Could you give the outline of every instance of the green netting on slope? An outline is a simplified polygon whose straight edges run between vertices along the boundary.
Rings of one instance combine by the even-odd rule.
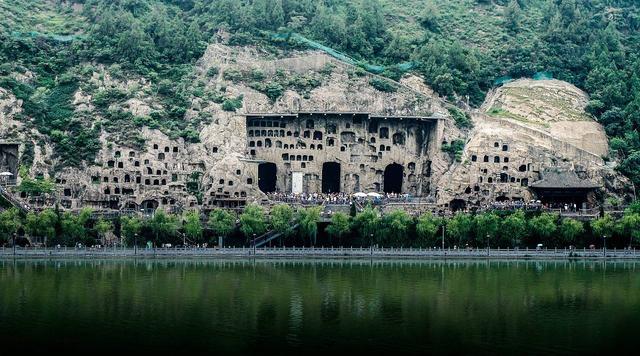
[[[548,80],[553,79],[553,74],[550,72],[544,71],[546,72],[539,72],[534,74],[533,79],[536,80]]]
[[[396,69],[402,72],[408,71],[414,68],[415,64],[412,62],[405,62],[397,65],[384,67],[386,66],[374,65],[370,64],[364,61],[358,61],[334,49],[321,44],[296,33],[284,34],[274,33],[271,37],[275,40],[283,40],[287,41],[292,39],[305,44],[310,47],[324,52],[337,59],[349,64],[361,67],[370,72],[378,74],[382,73],[386,70]]]
[[[65,35],[45,34],[35,31],[29,32],[12,32],[12,37],[17,38],[24,38],[29,37],[33,38],[42,37],[60,42],[70,42],[74,40],[83,38],[83,36],[73,35]]]
[[[502,85],[509,82],[513,81],[513,78],[509,76],[504,76],[499,78],[498,78],[494,81],[494,85]]]
[[[414,68],[415,67],[415,63],[413,62],[405,62],[397,65],[395,66],[399,69],[403,71],[408,71]]]
[[[533,75],[532,79],[537,80],[546,80],[553,79],[553,76],[551,72],[538,72]],[[508,76],[498,77],[494,82],[494,86],[495,84],[496,86],[505,84],[514,80],[512,77]]]

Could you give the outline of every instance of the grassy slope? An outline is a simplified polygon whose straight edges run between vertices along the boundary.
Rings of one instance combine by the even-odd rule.
[[[37,32],[48,35],[62,35],[81,34],[86,24],[80,16],[73,12],[70,7],[58,5],[53,1],[31,0],[0,0],[0,16],[3,20],[0,23],[0,29],[7,32]]]

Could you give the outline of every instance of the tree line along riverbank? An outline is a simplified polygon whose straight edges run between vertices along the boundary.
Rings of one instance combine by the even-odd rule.
[[[264,235],[277,236],[268,242],[272,246],[330,246],[430,248],[436,247],[455,248],[535,248],[540,245],[549,248],[588,248],[592,247],[627,248],[640,244],[640,203],[636,202],[627,208],[622,216],[617,218],[607,214],[588,223],[547,212],[493,211],[475,214],[459,213],[449,218],[436,217],[429,213],[414,217],[400,209],[383,214],[370,205],[358,212],[353,208],[349,214],[340,212],[323,217],[321,207],[295,208],[285,204],[274,205],[269,211],[258,205],[250,204],[239,214],[216,208],[205,217],[195,210],[179,215],[169,214],[159,210],[149,217],[124,216],[111,219],[93,218],[91,209],[84,209],[77,213],[64,212],[54,209],[25,213],[15,209],[0,211],[0,246],[11,246],[14,240],[18,246],[92,246],[96,245],[130,247],[134,245],[158,247],[165,245],[178,246],[215,246],[222,242],[226,246],[251,246]]]

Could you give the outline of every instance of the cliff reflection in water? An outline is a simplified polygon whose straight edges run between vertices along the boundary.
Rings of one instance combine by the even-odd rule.
[[[296,352],[321,353],[333,350],[407,353],[428,352],[442,353],[533,352],[570,352],[595,353],[606,350],[624,350],[640,324],[640,276],[636,271],[640,264],[633,262],[510,262],[464,261],[456,262],[366,261],[261,261],[239,260],[215,261],[172,260],[106,261],[73,260],[69,261],[0,261],[0,341],[11,350],[31,351],[82,350],[99,345],[101,350],[153,351],[163,353],[187,351],[233,353]]]

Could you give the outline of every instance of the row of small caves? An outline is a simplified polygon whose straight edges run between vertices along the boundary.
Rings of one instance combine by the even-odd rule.
[[[190,175],[194,172],[204,173],[205,168],[203,163],[186,163],[179,155],[181,148],[177,146],[160,148],[158,144],[152,145],[154,152],[149,153],[157,157],[157,161],[164,163],[160,168],[153,164],[149,158],[142,160],[137,152],[132,150],[128,152],[128,159],[123,159],[122,151],[115,151],[112,159],[108,160],[103,167],[111,170],[109,175],[91,175],[92,184],[101,184],[101,193],[105,195],[93,202],[96,207],[118,209],[119,196],[134,196],[137,190],[142,189],[146,186],[153,190],[157,190],[167,186],[169,189],[163,191],[158,201],[154,199],[143,202],[141,208],[146,209],[155,209],[160,204],[170,206],[176,205],[176,197],[188,197],[187,188]],[[216,193],[211,193],[211,197],[242,198],[247,198],[247,191],[237,191],[232,194],[224,188],[232,187],[239,183],[233,180],[218,179]],[[133,201],[125,203],[124,209],[139,209]],[[64,188],[63,195],[69,198],[73,196],[72,188]],[[213,185],[214,181],[211,177],[209,182],[202,189],[209,190]],[[250,185],[254,184],[252,177],[246,178],[246,184]],[[242,171],[238,169],[235,173],[241,181]],[[217,153],[217,147],[213,147],[210,153]],[[214,205],[213,199],[208,200],[207,205]],[[70,201],[63,201],[63,206],[70,205]],[[196,202],[190,201],[189,206],[195,206]],[[85,198],[84,203],[92,203]],[[65,179],[59,182],[65,184]]]
[[[315,121],[310,119],[305,122],[305,129],[300,136],[300,131],[285,131],[286,123],[282,121],[249,120],[247,124],[249,128],[247,134],[249,138],[249,153],[252,157],[257,155],[255,148],[273,148],[287,150],[322,150],[326,147],[332,147],[336,146],[337,137],[328,136],[337,134],[337,125],[330,123],[326,125],[324,135],[321,130],[315,130]],[[349,144],[356,143],[356,133],[352,131],[342,131],[340,135],[340,151],[345,153]],[[310,162],[314,160],[314,156],[310,154],[300,154],[282,153],[281,158],[285,161],[297,161]],[[389,139],[390,130],[387,126],[378,128],[377,124],[369,123],[368,130],[369,134],[378,134],[380,140]],[[406,140],[405,133],[398,131],[392,135],[392,145],[404,145]],[[391,151],[392,146],[380,143],[378,155],[381,159],[383,152]],[[296,143],[285,143],[281,140],[277,139],[273,142],[272,138],[280,138],[296,139]],[[369,137],[369,144],[376,145],[376,137]],[[351,123],[345,123],[345,129],[351,129]],[[359,138],[358,143],[363,144],[365,139]],[[309,139],[313,142],[308,144],[303,139]],[[301,168],[305,168],[306,164],[302,163]],[[257,127],[266,127],[261,130]]]
[[[498,142],[494,142],[493,147],[495,150],[505,152],[503,155],[497,154],[490,155],[486,154],[480,156],[476,154],[471,154],[470,161],[480,164],[479,171],[480,175],[477,178],[477,183],[472,187],[466,187],[464,194],[470,194],[473,192],[481,192],[480,184],[505,183],[516,184],[520,187],[526,188],[529,184],[528,172],[532,170],[532,163],[521,164],[514,170],[510,172],[509,169],[510,158],[507,153],[510,150],[508,144],[501,144]],[[501,196],[497,200],[509,200],[509,197]],[[486,195],[492,194],[488,189],[482,192]],[[495,165],[502,165],[499,169],[495,169]],[[488,167],[481,164],[492,164]],[[513,199],[521,199],[517,196],[514,196]]]

